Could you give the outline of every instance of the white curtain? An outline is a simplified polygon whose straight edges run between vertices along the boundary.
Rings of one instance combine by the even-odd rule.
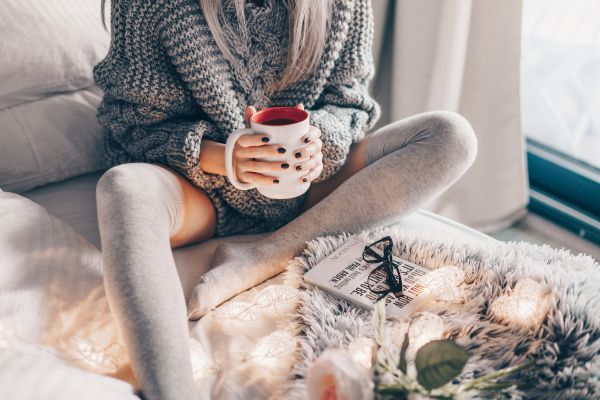
[[[420,112],[443,109],[459,112],[471,122],[477,134],[479,145],[479,153],[474,165],[456,185],[428,206],[430,210],[481,230],[489,232],[509,225],[524,214],[527,201],[527,179],[525,169],[524,141],[521,132],[520,119],[519,78],[522,0],[373,0],[375,23],[374,53],[377,72],[372,88],[373,94],[381,104],[383,113],[380,125]]]

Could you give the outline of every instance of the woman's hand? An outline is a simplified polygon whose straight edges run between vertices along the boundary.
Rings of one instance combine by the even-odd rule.
[[[298,171],[303,171],[302,175],[299,178],[299,183],[311,182],[322,174],[323,166],[322,143],[320,137],[322,132],[316,127],[311,125],[308,132],[301,140],[303,146],[300,147],[294,150],[294,156],[297,160],[293,167]],[[296,107],[303,109],[302,104]]]
[[[259,184],[277,184],[278,180],[267,173],[293,168],[297,171],[304,171],[299,177],[299,183],[311,182],[321,174],[323,168],[322,144],[320,139],[321,131],[316,127],[310,126],[309,131],[300,139],[299,146],[294,149],[288,149],[275,145],[267,145],[268,137],[258,134],[241,136],[234,147],[233,156],[233,164],[237,179],[241,181]],[[257,161],[254,159],[268,156],[286,154],[290,150],[296,160],[292,165],[286,163]],[[250,106],[245,109],[245,119],[248,127],[251,116],[258,111],[254,107]],[[303,105],[299,104],[295,108],[304,109]]]
[[[234,145],[233,156],[233,168],[237,179],[242,182],[260,185],[274,185],[279,183],[276,177],[269,175],[270,172],[275,172],[284,170],[290,167],[287,163],[268,161],[257,161],[258,158],[273,156],[280,156],[290,151],[279,145],[273,145],[269,144],[269,137],[263,134],[249,134],[240,136]],[[249,121],[252,115],[257,112],[254,107],[250,106],[245,109],[245,117],[246,125],[249,126]]]

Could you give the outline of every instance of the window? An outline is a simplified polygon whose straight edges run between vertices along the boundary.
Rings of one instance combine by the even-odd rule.
[[[594,0],[524,0],[521,86],[523,130],[527,138],[528,164],[530,179],[530,209],[547,217],[574,231],[587,239],[600,243],[600,22],[600,1]]]

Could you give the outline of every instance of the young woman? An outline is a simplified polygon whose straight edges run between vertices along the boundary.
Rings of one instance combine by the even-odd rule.
[[[105,94],[97,116],[107,132],[105,151],[112,168],[103,175],[97,187],[98,214],[101,234],[106,292],[145,398],[174,400],[194,398],[194,385],[187,344],[186,305],[170,248],[231,234],[271,232],[266,238],[254,243],[219,246],[213,261],[214,269],[206,274],[189,299],[187,316],[195,319],[227,299],[281,272],[287,262],[303,249],[305,242],[321,235],[359,231],[390,223],[444,191],[463,174],[476,157],[476,138],[467,120],[451,112],[430,112],[397,121],[365,136],[379,116],[378,104],[368,95],[367,86],[374,73],[371,46],[373,25],[369,0],[112,0],[111,13],[112,42],[108,55],[95,69],[95,79]],[[301,171],[298,182],[312,182],[308,193],[292,199],[276,200],[264,197],[254,189],[245,191],[234,188],[225,177],[224,143],[231,132],[243,126],[255,111],[269,106],[295,106],[309,110],[311,127],[295,149],[268,142],[260,133],[242,136],[234,147],[235,172],[238,180],[276,186],[277,182],[270,173],[284,169]],[[279,154],[291,151],[295,156],[295,164],[256,161],[262,157]]]

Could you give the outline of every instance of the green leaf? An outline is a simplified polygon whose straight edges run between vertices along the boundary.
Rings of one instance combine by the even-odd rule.
[[[377,390],[380,397],[384,399],[403,400],[408,400],[408,390],[402,386],[396,385],[381,385]]]
[[[437,340],[428,343],[419,349],[416,355],[415,363],[418,374],[417,379],[420,384],[428,390],[438,388],[449,382],[459,375],[470,357],[470,354],[463,348],[452,341],[448,340]]]
[[[406,333],[402,346],[400,354],[399,367],[399,368],[405,375],[407,372],[406,352],[409,344],[409,338],[408,333]]]

